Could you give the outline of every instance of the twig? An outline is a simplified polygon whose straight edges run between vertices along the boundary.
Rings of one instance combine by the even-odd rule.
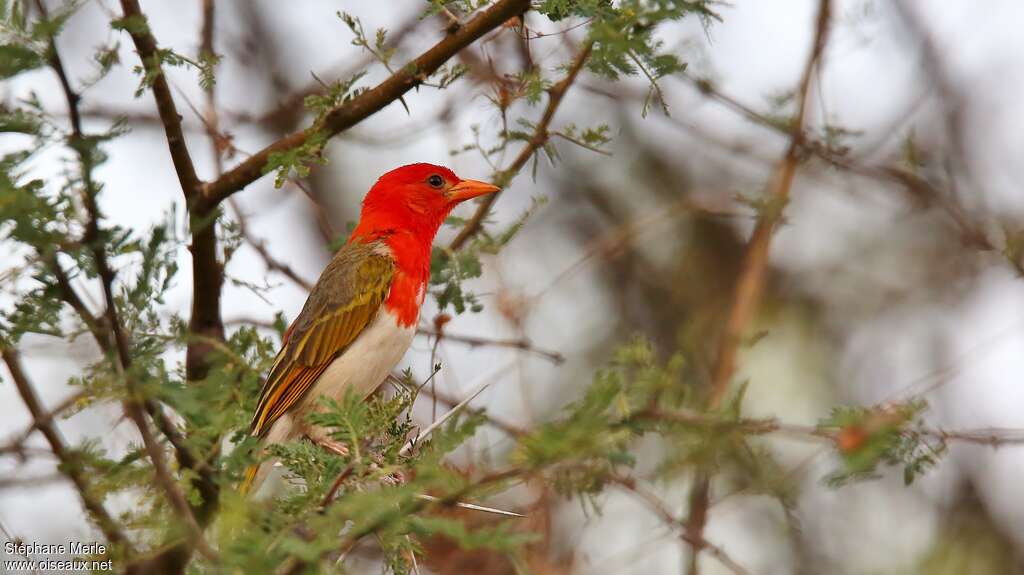
[[[524,147],[508,167],[494,174],[493,181],[500,187],[506,187],[540,148],[548,142],[550,135],[549,130],[550,124],[566,93],[575,81],[579,73],[589,58],[592,48],[592,43],[588,41],[579,51],[564,78],[548,89],[548,103],[532,134]],[[483,222],[500,193],[486,195],[473,214],[449,245],[450,250],[457,251],[482,228]]]
[[[427,436],[468,403],[501,376],[514,363],[513,359],[493,369],[487,374],[478,378],[479,384],[473,388],[474,390],[469,398],[462,400],[440,418],[435,417],[432,423],[423,433],[412,439],[404,446],[399,454],[405,455],[421,439]],[[416,392],[418,393],[425,389],[427,385],[436,375],[439,371],[439,363],[438,366],[428,379],[417,387]],[[432,389],[428,394],[435,399],[440,399],[432,385]]]
[[[33,427],[38,428],[49,444],[54,454],[61,462],[59,470],[69,478],[75,486],[85,508],[110,543],[124,547],[130,556],[134,554],[133,546],[103,505],[93,492],[81,459],[69,451],[62,436],[52,420],[51,412],[45,410],[34,388],[26,376],[17,353],[14,349],[3,347],[0,352],[21,397],[33,419]]]
[[[49,411],[43,414],[39,417],[34,417],[30,425],[23,431],[15,435],[13,440],[7,442],[4,446],[0,446],[0,455],[11,453],[19,453],[24,449],[24,444],[31,435],[37,430],[41,429],[41,426],[49,424],[66,411],[77,404],[89,394],[85,391],[79,391],[69,396]]]
[[[473,336],[449,334],[445,331],[440,332],[426,328],[419,328],[416,334],[465,344],[474,347],[480,346],[503,347],[517,349],[530,352],[545,358],[556,364],[564,363],[565,359],[564,355],[556,351],[541,349],[534,346],[530,340],[524,338],[500,340]]]
[[[553,132],[548,135],[561,138],[571,143],[588,150],[603,156],[611,157],[612,153],[609,151],[590,144],[584,141],[561,132]]]
[[[275,93],[291,92],[278,99],[278,103],[273,108],[256,115],[234,112],[225,114],[234,122],[259,125],[268,128],[279,130],[285,125],[293,125],[305,111],[304,102],[309,95],[323,94],[324,84],[351,76],[367,66],[373,61],[373,56],[363,51],[358,59],[347,57],[328,69],[311,74],[313,78],[304,87],[294,90],[288,90],[287,83],[280,75],[280,62],[276,59],[274,51],[278,48],[274,42],[267,42],[266,37],[270,34],[261,15],[256,7],[246,3],[243,23],[252,35],[262,41],[257,45],[267,63],[262,62],[260,67],[270,69],[270,84]],[[391,31],[385,49],[390,50],[398,50],[401,40],[409,37],[411,32],[424,20],[418,17],[412,17]]]
[[[696,556],[698,551],[706,551],[736,575],[750,575],[748,571],[728,555],[723,548],[689,532],[683,520],[676,517],[659,497],[637,485],[635,479],[612,476],[611,481],[617,486],[636,497],[655,513],[669,526],[679,530],[679,537],[695,551],[692,555]]]
[[[801,139],[802,151],[813,155],[836,169],[881,182],[895,184],[904,189],[913,199],[936,205],[946,214],[960,232],[964,244],[991,251],[998,249],[975,224],[970,221],[962,208],[933,184],[906,170],[894,166],[873,165],[857,161],[837,153],[826,144],[811,138],[805,132]],[[747,106],[735,98],[717,89],[708,81],[685,75],[701,93],[717,101],[753,122],[788,136],[792,130]],[[668,121],[681,125],[675,118],[669,117]]]
[[[689,198],[680,198],[646,215],[620,225],[590,242],[581,257],[555,276],[546,286],[529,296],[534,301],[541,298],[556,286],[574,275],[586,265],[593,258],[613,254],[637,239],[642,234],[649,233],[665,220],[681,214],[689,213],[696,217],[717,218],[745,218],[745,214],[723,210],[709,205],[703,205]]]
[[[825,440],[835,444],[839,442],[842,429],[818,425],[806,425],[783,422],[775,418],[746,418],[730,420],[699,412],[679,409],[669,411],[652,408],[635,413],[631,419],[647,419],[715,430],[734,430],[749,435],[783,434],[796,438],[814,440]],[[915,434],[947,443],[953,442],[997,448],[1005,446],[1024,446],[1024,429],[991,427],[974,429],[948,430],[937,428],[916,428],[905,430],[909,434]],[[880,416],[884,416],[885,408],[880,405],[879,410]]]
[[[943,442],[957,442],[997,448],[1008,445],[1024,445],[1024,429],[994,428],[985,428],[972,430],[945,430],[939,429],[922,431],[923,434]]]
[[[253,248],[262,259],[269,270],[278,272],[285,276],[298,286],[308,292],[313,289],[313,283],[299,275],[291,266],[275,258],[269,251],[264,240],[255,237],[251,234],[247,224],[247,219],[233,197],[228,199],[229,204],[235,213],[241,235],[248,245]]]
[[[44,488],[49,486],[49,484],[59,482],[65,480],[66,476],[59,474],[52,474],[40,476],[0,478],[0,490],[4,489],[33,488]]]
[[[321,122],[309,128],[289,135],[264,148],[214,181],[205,185],[202,192],[204,206],[208,209],[218,204],[229,196],[263,176],[263,171],[271,154],[296,148],[306,143],[309,138],[320,133],[331,137],[353,126],[398,99],[421,83],[428,76],[433,73],[452,56],[490,31],[502,25],[505,21],[529,8],[530,0],[500,0],[446,37],[377,86],[360,94],[328,112]]]
[[[355,461],[346,466],[338,475],[322,499],[319,507],[321,511],[326,508],[333,500],[344,481],[350,477],[354,471],[355,467]]]
[[[466,408],[466,411],[484,417],[487,423],[513,437],[519,437],[527,434],[526,430],[507,421],[499,418],[483,409]],[[426,387],[421,391],[436,399],[440,402],[450,407],[458,404],[461,400],[440,390],[432,390]]]
[[[410,439],[401,449],[397,455],[404,456],[410,453],[413,448],[422,440],[428,437],[431,433],[442,425],[464,407],[489,387],[494,382],[488,377],[469,396],[454,406],[450,410],[434,421],[425,429],[414,438]]]
[[[58,261],[55,253],[40,254],[48,269],[55,276],[57,290],[63,300],[70,305],[83,322],[100,347],[104,350],[109,341],[103,333],[103,327],[70,283],[70,278]]]

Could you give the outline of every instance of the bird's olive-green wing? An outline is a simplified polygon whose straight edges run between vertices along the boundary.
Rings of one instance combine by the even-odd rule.
[[[251,424],[251,434],[262,437],[277,419],[298,401],[326,369],[333,359],[350,345],[374,317],[387,295],[394,271],[392,258],[377,253],[372,244],[353,243],[343,246],[329,264],[312,290],[302,310],[289,329],[281,349],[262,389]]]

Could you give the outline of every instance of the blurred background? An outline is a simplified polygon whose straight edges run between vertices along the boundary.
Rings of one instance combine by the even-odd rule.
[[[1024,34],[1024,4],[1014,1],[892,2],[845,0],[834,3],[831,32],[808,98],[807,132],[826,146],[800,163],[783,222],[772,243],[764,298],[753,329],[759,339],[741,351],[739,379],[748,381],[744,413],[812,425],[837,405],[925,399],[927,424],[941,429],[1024,428],[1024,291],[1013,241],[1022,217],[1024,170]],[[810,52],[818,3],[808,0],[720,4],[721,22],[692,19],[661,27],[658,35],[688,66],[686,73],[663,78],[645,114],[650,85],[643,77],[610,82],[584,70],[551,125],[609,125],[607,155],[555,138],[558,160],[529,163],[498,200],[492,217],[499,226],[513,222],[540,199],[520,233],[499,255],[484,258],[484,276],[465,286],[478,295],[484,311],[458,315],[434,338],[437,304],[430,298],[421,318],[423,332],[401,364],[422,380],[439,360],[438,396],[458,399],[488,377],[497,382],[473,403],[510,427],[528,428],[576,397],[617,346],[640,333],[665,357],[680,351],[696,374],[709,372],[758,199],[789,142],[779,116],[793,113],[793,95]],[[706,536],[751,573],[1021,573],[1024,450],[955,444],[936,467],[907,488],[899,472],[834,489],[822,481],[838,464],[826,445],[774,436],[762,440],[788,479],[788,500],[744,493],[741,485],[713,490]],[[533,62],[557,79],[585,30],[528,13],[525,23],[534,36],[525,46],[510,29],[495,32],[456,57],[470,72],[447,90],[419,90],[332,140],[325,151],[330,163],[276,190],[266,177],[234,196],[227,213],[244,224],[242,242],[228,265],[223,314],[229,330],[245,324],[269,326],[279,310],[289,321],[358,212],[359,200],[380,174],[402,164],[424,161],[448,165],[463,177],[484,179],[513,159],[521,143],[487,159],[468,145],[490,145],[506,119],[538,119],[544,104],[499,110],[501,77]],[[229,139],[226,167],[309,122],[302,97],[369,64],[361,85],[374,85],[389,73],[356,45],[338,10],[360,16],[367,31],[387,27],[401,63],[437,41],[445,17],[420,18],[423,2],[364,3],[307,0],[284,9],[277,1],[218,1],[214,48],[221,56],[215,93],[216,121]],[[681,573],[690,551],[654,512],[628,494],[611,490],[600,496],[600,514],[532,485],[503,496],[511,504],[530,506],[530,527],[544,536],[531,550],[534,572],[613,574]],[[97,132],[124,116],[132,133],[103,147],[111,158],[95,174],[105,187],[100,203],[110,220],[142,231],[169,219],[184,237],[182,196],[150,94],[135,99],[137,58],[125,36],[118,51],[122,64],[82,93],[85,127]],[[55,472],[52,457],[0,458],[0,519],[5,537],[50,543],[89,537],[79,498]],[[91,341],[27,336],[20,347],[47,406],[57,404],[71,392],[66,382],[98,353]],[[74,82],[94,76],[93,49],[110,40],[108,22],[119,11],[110,1],[87,1],[57,41]],[[193,71],[173,68],[169,76],[200,176],[212,177],[220,168],[202,122],[212,117]],[[191,56],[200,51],[201,2],[143,2],[160,44]],[[115,407],[96,407],[59,423],[71,444],[93,437],[114,451],[135,438]],[[59,117],[66,107],[54,74],[43,68],[0,84],[0,102],[36,96]],[[439,548],[430,567],[441,573],[511,572],[499,558]],[[456,455],[460,464],[487,467],[509,442],[501,428],[489,426]],[[0,438],[15,435],[31,421],[7,380],[0,388]],[[189,253],[182,247],[180,272],[166,305],[167,313],[187,313],[191,300]],[[686,513],[688,482],[653,486],[676,514]],[[67,170],[67,156],[55,150],[34,162],[40,178]],[[436,408],[424,397],[414,417],[428,423]],[[701,573],[731,572],[705,554]],[[908,170],[920,178],[909,184],[888,169]],[[3,246],[0,261],[7,265],[19,256]],[[437,243],[449,242],[456,230],[445,229]]]

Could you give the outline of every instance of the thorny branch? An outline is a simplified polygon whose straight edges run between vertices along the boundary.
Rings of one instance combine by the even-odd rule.
[[[547,143],[550,136],[549,129],[551,122],[565,95],[590,57],[593,44],[589,40],[579,51],[564,78],[548,90],[548,102],[540,121],[536,125],[533,133],[527,143],[510,165],[493,176],[493,182],[500,187],[506,187],[537,151]],[[500,192],[485,196],[473,214],[449,245],[450,250],[457,251],[481,229],[484,221]]]
[[[763,285],[772,235],[781,219],[784,208],[788,200],[805,137],[804,124],[806,120],[808,96],[813,75],[826,45],[832,9],[831,0],[820,0],[813,43],[797,91],[797,109],[789,131],[790,144],[777,167],[768,191],[768,196],[740,263],[740,269],[724,330],[720,338],[718,350],[712,374],[709,406],[712,410],[718,408],[725,397],[736,368],[736,360],[743,335],[758,306]],[[689,516],[686,521],[686,532],[692,541],[702,541],[710,499],[710,481],[706,474],[698,474],[691,489]],[[695,547],[689,558],[688,571],[690,575],[698,575],[699,547]]]
[[[392,103],[423,82],[452,56],[490,31],[500,26],[510,18],[528,9],[530,5],[529,0],[501,0],[463,25],[377,86],[356,96],[330,111],[319,124],[285,137],[259,151],[215,180],[205,185],[202,192],[204,206],[209,209],[215,206],[232,194],[263,176],[263,171],[271,154],[299,147],[315,135],[322,134],[331,137],[353,126]]]

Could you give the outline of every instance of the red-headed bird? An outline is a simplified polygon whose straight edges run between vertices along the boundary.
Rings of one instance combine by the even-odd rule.
[[[364,198],[360,220],[346,244],[336,253],[312,289],[303,308],[285,334],[281,347],[260,394],[249,431],[266,446],[305,437],[328,446],[332,443],[323,431],[308,424],[306,417],[317,408],[319,398],[326,396],[340,401],[350,387],[365,397],[375,391],[405,354],[413,338],[428,284],[432,242],[440,226],[454,207],[462,201],[500,190],[496,186],[478,181],[461,179],[445,167],[422,163],[400,167],[381,176]],[[272,460],[248,469],[241,491],[257,490],[272,469]]]

